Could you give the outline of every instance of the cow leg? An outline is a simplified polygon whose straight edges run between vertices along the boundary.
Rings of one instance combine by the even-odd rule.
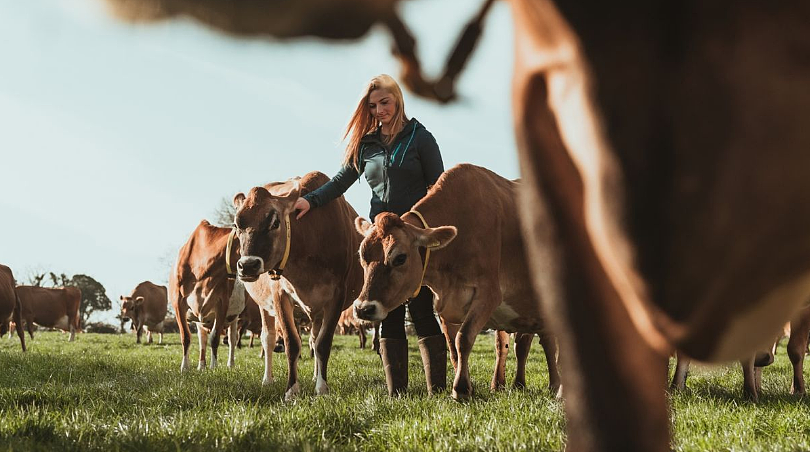
[[[671,390],[684,390],[686,387],[686,382],[691,360],[680,351],[676,353],[676,367],[670,387]]]
[[[340,292],[334,301],[326,307],[323,322],[315,340],[315,360],[317,371],[318,369],[315,390],[316,395],[321,395],[328,394],[329,390],[327,382],[327,370],[335,329],[339,320],[345,295]]]
[[[793,380],[791,390],[791,394],[801,395],[805,395],[805,386],[803,374],[803,363],[808,343],[808,336],[810,333],[810,306],[801,310],[791,321],[791,331],[787,346],[787,352],[793,368]]]
[[[255,347],[254,346],[254,343],[255,333],[252,331],[250,331],[250,338],[248,347],[251,348]]]
[[[517,363],[517,368],[515,377],[513,387],[518,389],[522,389],[526,387],[526,377],[525,375],[526,365],[533,339],[535,335],[528,333],[516,333],[515,338],[515,352]],[[549,371],[550,386],[551,384],[551,371]]]
[[[29,334],[30,339],[33,340],[34,338],[34,322],[31,320],[27,320],[26,318],[25,322],[26,324],[26,328]]]
[[[260,313],[262,325],[262,334],[261,338],[262,348],[265,350],[272,346],[275,341],[275,318],[266,310],[264,308],[260,308]],[[272,353],[264,353],[264,374],[262,378],[262,385],[265,386],[269,385],[273,382],[272,359]]]
[[[453,364],[454,372],[458,372],[458,352],[455,341],[459,330],[461,326],[460,324],[455,324],[447,323],[442,319],[440,324],[444,333],[450,353],[451,364]]]
[[[661,384],[666,380],[666,357],[659,343],[650,344],[636,327],[632,310],[625,308],[625,300],[639,300],[634,275],[624,256],[609,253],[618,240],[622,246],[620,220],[607,217],[606,191],[615,185],[598,178],[615,164],[603,143],[602,125],[592,112],[596,110],[584,58],[571,37],[573,32],[552,1],[510,1],[515,28],[515,70],[513,78],[513,113],[522,176],[519,211],[534,288],[548,316],[549,326],[557,337],[564,368],[562,375],[566,396],[566,426],[569,451],[615,450],[660,452],[670,450],[668,406]]]
[[[758,394],[756,378],[756,373],[754,363],[755,359],[752,355],[752,357],[740,361],[743,373],[743,391],[745,395],[755,402],[758,401]]]
[[[199,346],[200,347],[199,354],[198,370],[204,370],[206,366],[206,351],[208,340],[208,331],[201,322],[197,322],[197,326]]]
[[[136,343],[139,344],[141,343],[141,339],[143,328],[143,327],[142,323],[138,322],[136,324],[135,322],[136,336]]]
[[[77,330],[72,321],[71,324],[69,326],[69,337],[68,341],[70,342],[74,342],[75,340],[76,332]]]
[[[16,330],[21,342],[22,351],[25,352],[26,350],[25,337],[25,333],[22,328],[21,309],[22,311],[21,301],[15,291],[15,306],[12,315],[13,320],[16,326]],[[8,333],[11,335],[11,332]]]
[[[510,339],[508,332],[497,330],[495,336],[495,367],[490,387],[492,391],[503,389],[506,385],[505,371],[506,361],[508,357],[508,351]]]
[[[153,334],[150,328],[146,327],[146,343],[149,344],[153,344]]]
[[[230,368],[234,367],[235,361],[235,353],[238,341],[237,337],[238,333],[238,318],[235,318],[230,324],[228,329],[229,341],[229,352],[227,366]]]
[[[549,333],[539,333],[540,343],[544,350],[544,354],[546,359],[549,378],[549,390],[559,398],[562,396],[561,392],[562,388],[560,375],[559,372],[559,363],[557,342],[555,336]]]
[[[315,357],[315,341],[319,334],[322,326],[323,321],[322,317],[311,318],[312,324],[308,343],[310,348],[310,357]],[[317,382],[319,371],[318,367],[320,363],[316,358],[313,367],[313,382]],[[323,316],[322,312],[320,315]]]
[[[372,342],[372,346],[373,350],[379,354],[380,352],[380,322],[376,322],[374,325],[373,335]]]
[[[281,334],[283,338],[288,367],[288,376],[287,385],[285,393],[285,400],[291,400],[295,398],[300,391],[300,386],[298,380],[298,363],[302,345],[300,336],[294,319],[292,302],[287,293],[282,293],[275,299],[275,310],[280,321]],[[272,343],[266,345],[265,352],[265,356],[273,354]],[[264,338],[265,332],[269,328],[263,325],[262,337]],[[275,334],[275,328],[272,332],[267,334]]]
[[[365,349],[366,347],[366,343],[367,339],[365,329],[361,326],[359,327],[358,328],[358,334],[360,342],[360,349]]]
[[[458,365],[451,395],[456,400],[465,400],[470,398],[474,392],[469,372],[469,359],[476,338],[496,307],[502,303],[502,297],[499,287],[491,288],[479,287],[472,301],[471,306],[459,330],[455,340],[458,356]]]
[[[182,346],[183,348],[183,358],[181,364],[181,373],[186,371],[190,368],[188,355],[191,341],[191,335],[186,316],[187,315],[188,307],[184,300],[182,300],[176,310],[175,317],[177,322]]]

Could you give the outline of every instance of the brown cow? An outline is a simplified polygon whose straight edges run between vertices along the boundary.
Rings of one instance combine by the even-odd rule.
[[[374,226],[361,217],[356,220],[357,229],[366,236],[359,251],[365,277],[362,293],[353,304],[358,318],[369,320],[382,320],[392,310],[400,305],[421,285],[427,285],[434,293],[436,310],[446,326],[448,336],[453,339],[450,350],[456,373],[452,394],[457,400],[472,396],[472,386],[469,374],[469,357],[476,337],[484,327],[512,332],[539,333],[548,355],[554,348],[553,338],[547,329],[532,287],[517,217],[517,183],[503,178],[488,170],[474,165],[462,164],[445,171],[425,196],[413,206],[412,210],[400,217],[386,212],[377,215]],[[556,391],[559,383],[554,352],[548,362],[550,387]],[[448,249],[430,253],[444,247]]]
[[[237,208],[235,222],[242,247],[242,255],[238,264],[239,278],[245,281],[246,288],[264,310],[275,307],[282,325],[289,371],[286,398],[293,398],[300,390],[297,374],[297,365],[301,345],[293,317],[293,302],[298,303],[312,320],[312,334],[314,338],[316,394],[328,393],[327,367],[334,331],[342,311],[351,305],[362,284],[362,272],[356,254],[361,238],[354,229],[353,222],[357,215],[353,208],[341,197],[309,213],[304,220],[298,221],[293,214],[293,205],[299,194],[311,191],[329,180],[323,173],[313,172],[299,179],[252,188],[246,197],[242,192],[234,196],[234,204]],[[267,369],[262,383],[269,383]]]
[[[22,350],[26,351],[24,332],[21,327],[21,315],[22,307],[15,288],[15,281],[11,269],[4,265],[0,264],[0,336],[4,335],[12,320],[17,326],[17,333],[20,338]]]
[[[120,296],[121,304],[121,317],[131,319],[137,335],[136,343],[140,343],[143,327],[147,329],[147,343],[153,343],[152,333],[156,331],[159,335],[159,344],[162,344],[164,323],[166,318],[168,302],[166,287],[156,285],[148,281],[144,281],[136,286],[130,296]]]
[[[360,341],[360,348],[365,350],[367,339],[366,331],[370,328],[376,328],[378,322],[369,322],[361,320],[355,317],[353,312],[353,308],[351,306],[342,312],[338,323],[339,333],[343,335],[352,334],[357,334]]]
[[[80,330],[80,323],[79,309],[82,295],[80,289],[76,287],[50,288],[23,285],[16,288],[22,307],[22,319],[26,324],[29,334],[33,338],[34,324],[49,328],[55,328],[70,332],[69,341],[74,341],[76,332]],[[21,325],[17,324],[18,329],[21,329]]]
[[[255,335],[261,335],[262,329],[261,310],[257,303],[247,294],[246,296],[244,309],[239,316],[238,322],[237,347],[241,348],[241,343],[242,337],[246,331],[250,331],[250,338],[249,347],[253,348]]]
[[[183,359],[181,365],[181,373],[189,368],[188,353],[191,339],[188,322],[192,321],[197,323],[200,348],[198,369],[203,370],[206,365],[206,345],[209,334],[212,352],[211,369],[216,367],[220,333],[229,328],[229,345],[228,368],[234,365],[238,316],[245,308],[245,292],[243,283],[229,274],[228,269],[229,265],[234,265],[238,258],[239,242],[231,233],[233,229],[214,226],[203,219],[180,250],[173,270],[170,274],[168,292],[173,306],[183,345]]]

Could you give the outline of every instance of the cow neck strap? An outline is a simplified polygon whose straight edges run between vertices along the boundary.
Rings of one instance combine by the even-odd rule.
[[[426,246],[425,249],[426,249],[425,254],[422,274],[419,285],[417,287],[411,298],[413,298],[417,296],[421,290],[429,260],[430,254],[431,246]],[[429,227],[425,219],[421,213],[415,210],[410,210],[408,213],[414,214],[416,216],[421,220],[424,229],[428,229]]]
[[[226,264],[226,271],[228,276],[236,276],[236,273],[233,271],[230,260],[232,247],[234,238],[237,231],[236,228],[232,228],[227,240],[225,260]]]
[[[285,218],[286,234],[286,238],[285,251],[282,259],[278,267],[270,270],[269,272],[271,280],[279,280],[282,275],[284,269],[288,260],[290,252],[291,240],[291,235],[290,218],[288,214]]]

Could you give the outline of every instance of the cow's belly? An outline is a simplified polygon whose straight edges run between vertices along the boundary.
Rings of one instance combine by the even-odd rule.
[[[63,315],[63,316],[57,319],[53,322],[34,322],[41,326],[49,328],[53,328],[60,329],[66,331],[70,330],[69,319],[67,315]]]

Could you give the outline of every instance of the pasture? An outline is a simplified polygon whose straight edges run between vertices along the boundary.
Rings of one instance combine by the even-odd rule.
[[[302,395],[294,402],[282,401],[287,367],[282,355],[274,355],[274,385],[261,387],[262,364],[258,348],[237,350],[236,367],[179,374],[181,351],[178,334],[167,334],[164,345],[135,345],[134,336],[82,334],[70,345],[61,333],[39,333],[26,354],[20,353],[18,340],[0,339],[0,451],[45,450],[80,451],[209,450],[346,450],[355,451],[406,450],[561,450],[564,443],[563,405],[546,392],[547,377],[544,357],[535,340],[526,373],[529,389],[491,393],[488,388],[494,361],[493,335],[479,335],[470,365],[476,393],[472,403],[457,404],[446,394],[428,399],[415,337],[410,339],[410,381],[408,397],[391,400],[385,393],[383,371],[375,352],[358,349],[357,336],[336,336],[329,368],[330,395],[313,398],[313,360],[307,355],[301,359]],[[741,390],[742,377],[738,365],[713,368],[694,366],[688,384],[690,391],[670,397],[674,413],[674,449],[681,451],[711,450],[718,451],[810,450],[810,402],[788,395],[790,368],[783,346],[779,348],[775,364],[763,370],[763,398],[757,405],[744,400]],[[514,370],[514,355],[511,349],[506,379],[511,380]],[[224,363],[228,348],[221,347],[220,363]],[[196,356],[196,337],[190,355]]]

